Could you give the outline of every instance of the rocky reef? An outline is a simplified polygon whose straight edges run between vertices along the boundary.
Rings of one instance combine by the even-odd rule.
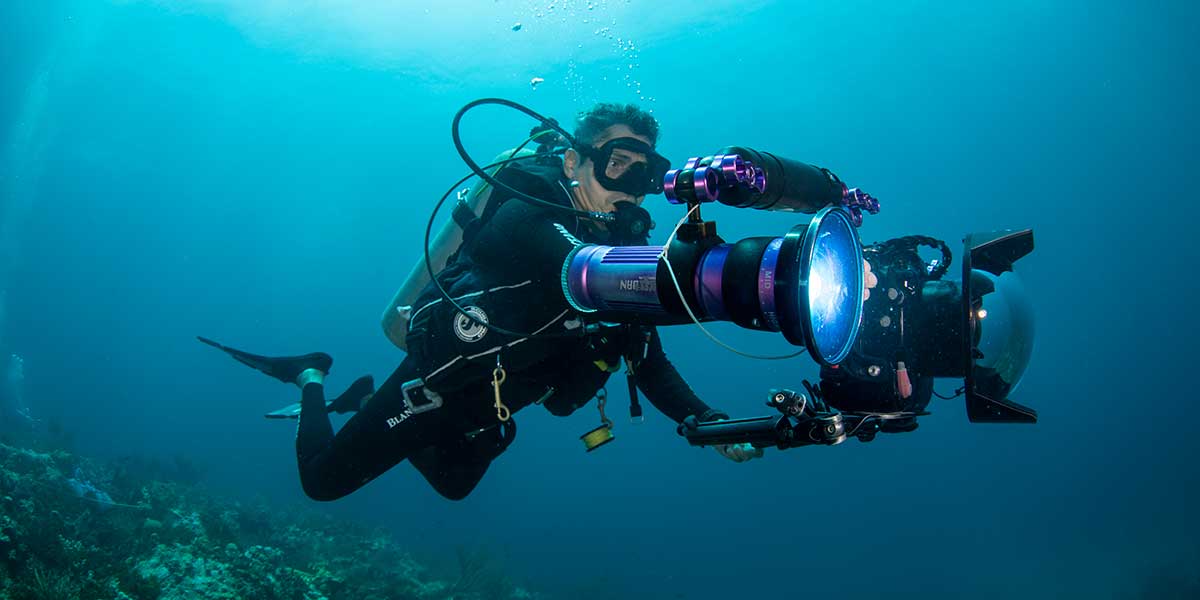
[[[420,600],[514,600],[538,597],[512,584],[484,550],[460,550],[458,576],[438,580],[386,533],[367,530],[313,511],[288,511],[285,519],[263,502],[223,501],[192,482],[157,480],[116,463],[86,459],[61,450],[40,450],[0,444],[0,600],[116,599],[121,600],[289,599]]]

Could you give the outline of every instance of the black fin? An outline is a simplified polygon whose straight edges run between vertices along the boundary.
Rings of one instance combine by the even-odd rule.
[[[219,349],[228,354],[236,360],[248,366],[286,383],[295,383],[300,373],[310,368],[314,368],[328,374],[331,368],[333,360],[328,354],[319,352],[296,356],[269,357],[250,353],[226,346],[207,338],[196,336],[199,341]]]
[[[265,414],[265,418],[272,419],[298,419],[301,411],[301,403],[295,403]]]

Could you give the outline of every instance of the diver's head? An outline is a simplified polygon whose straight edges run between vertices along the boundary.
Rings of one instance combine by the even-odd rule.
[[[640,205],[646,193],[660,193],[662,178],[670,164],[653,150],[658,137],[659,127],[653,116],[633,105],[601,103],[580,115],[574,137],[577,146],[566,151],[563,162],[564,175],[579,185],[573,185],[572,197],[582,210],[610,213],[615,211],[617,202],[625,201]]]

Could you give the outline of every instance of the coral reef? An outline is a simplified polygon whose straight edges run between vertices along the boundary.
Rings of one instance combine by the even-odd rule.
[[[460,550],[458,576],[447,581],[436,578],[386,534],[357,527],[313,511],[289,510],[285,519],[265,504],[224,501],[204,492],[199,484],[139,478],[117,464],[85,459],[57,449],[45,452],[0,443],[0,600],[111,599],[123,600],[288,599],[319,600],[513,600],[539,597],[510,583],[484,550]]]

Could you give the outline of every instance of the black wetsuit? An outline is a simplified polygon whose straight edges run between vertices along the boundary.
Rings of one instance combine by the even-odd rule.
[[[409,355],[369,401],[335,436],[326,414],[323,386],[309,383],[304,389],[296,446],[303,489],[314,500],[333,500],[353,492],[401,461],[408,458],[442,496],[458,500],[470,494],[492,461],[510,444],[516,429],[511,421],[499,427],[491,382],[498,358],[507,375],[501,391],[504,404],[514,413],[538,401],[555,415],[567,415],[592,400],[624,357],[634,365],[636,385],[655,407],[677,423],[692,414],[707,419],[721,414],[699,400],[666,357],[656,330],[637,326],[608,326],[585,336],[588,319],[568,306],[560,284],[562,266],[569,252],[581,243],[610,243],[614,241],[567,214],[511,199],[501,190],[495,190],[482,222],[452,264],[437,277],[464,308],[505,329],[543,334],[516,338],[478,327],[460,316],[430,285],[415,305],[408,335]],[[499,176],[504,182],[531,195],[565,206],[569,201],[559,165],[509,166]],[[400,386],[419,377],[445,400],[442,407],[415,415],[408,412]]]

